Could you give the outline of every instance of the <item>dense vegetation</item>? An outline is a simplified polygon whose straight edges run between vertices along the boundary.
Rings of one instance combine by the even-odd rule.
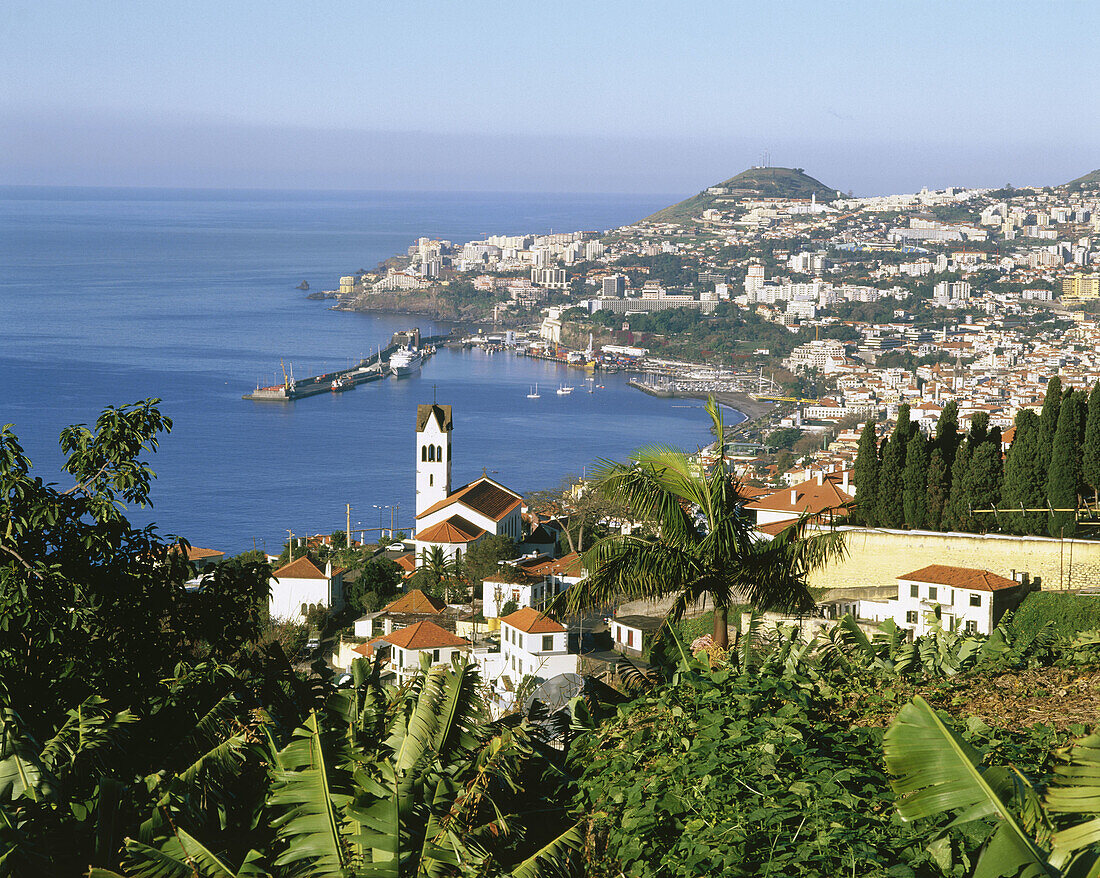
[[[859,492],[854,519],[868,526],[1063,536],[1072,537],[1081,529],[1077,511],[1100,487],[1100,383],[1089,392],[1062,387],[1057,376],[1050,381],[1041,414],[1026,409],[1017,414],[1014,439],[1004,455],[1000,428],[988,429],[988,415],[979,411],[972,416],[970,430],[964,435],[959,434],[956,403],[950,401],[941,413],[934,437],[926,437],[910,419],[908,405],[901,405],[893,432],[879,444],[872,421],[864,425],[854,469]]]

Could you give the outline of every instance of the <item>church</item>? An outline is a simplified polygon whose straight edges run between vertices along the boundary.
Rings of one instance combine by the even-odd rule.
[[[507,535],[518,543],[523,541],[522,496],[485,475],[453,491],[451,482],[453,421],[451,405],[424,404],[417,406],[416,425],[416,527],[414,538],[417,565],[425,552],[439,546],[449,559],[462,559],[470,547],[485,536]]]

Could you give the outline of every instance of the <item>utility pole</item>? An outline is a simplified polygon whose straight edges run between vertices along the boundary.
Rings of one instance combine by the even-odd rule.
[[[287,528],[288,536],[288,562],[293,560],[293,534],[291,530]]]
[[[350,513],[352,508],[350,504],[346,504],[346,523],[345,538],[346,548],[350,548],[352,540],[350,526]]]

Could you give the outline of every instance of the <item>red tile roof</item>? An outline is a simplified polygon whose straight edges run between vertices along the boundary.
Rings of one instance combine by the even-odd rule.
[[[329,578],[307,557],[303,556],[274,571],[273,576],[278,579],[287,578],[310,579],[325,579]]]
[[[451,517],[427,529],[416,534],[415,539],[420,542],[441,543],[465,543],[478,539],[487,532],[485,530],[458,515],[452,515]]]
[[[189,561],[193,561],[217,557],[224,557],[225,551],[189,546],[187,552],[187,557]],[[180,549],[179,544],[172,546],[170,550],[173,554],[179,553]]]
[[[540,634],[560,633],[566,630],[562,625],[530,607],[524,607],[504,617],[500,621],[527,633]]]
[[[1020,583],[983,569],[933,564],[912,572],[898,576],[897,579],[902,580],[948,586],[964,589],[986,591],[994,591],[1018,587]]]
[[[445,608],[446,604],[443,600],[426,594],[421,589],[413,589],[383,608],[383,612],[415,614],[438,614]]]
[[[746,504],[746,509],[815,514],[851,503],[853,497],[839,487],[833,474],[825,475],[820,486],[815,478],[805,481],[790,488],[782,488]]]
[[[393,632],[381,638],[392,645],[411,650],[469,646],[468,641],[455,635],[432,622],[425,620]]]

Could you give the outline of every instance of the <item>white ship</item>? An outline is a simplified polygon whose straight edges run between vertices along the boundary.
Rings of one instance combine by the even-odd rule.
[[[419,350],[408,348],[400,348],[390,356],[389,364],[391,373],[397,377],[407,376],[415,373],[420,370],[422,359]]]

